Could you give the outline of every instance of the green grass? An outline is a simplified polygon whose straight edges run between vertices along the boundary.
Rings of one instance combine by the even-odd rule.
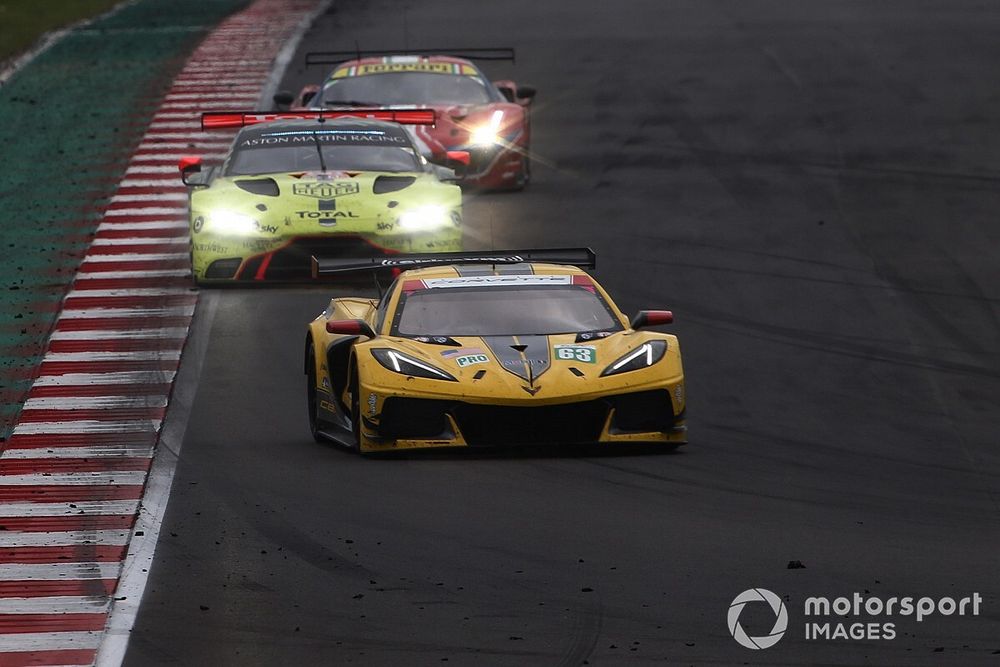
[[[98,15],[118,4],[122,0],[0,0],[0,64],[28,49],[46,32],[64,27],[81,20]]]

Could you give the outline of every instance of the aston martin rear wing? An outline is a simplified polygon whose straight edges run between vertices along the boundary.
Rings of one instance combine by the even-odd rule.
[[[397,254],[370,257],[336,258],[312,257],[312,274],[313,278],[345,273],[396,269],[403,270],[444,265],[467,265],[471,264],[504,265],[532,262],[569,265],[592,270],[596,267],[596,255],[590,247],[574,248],[554,248],[460,252]]]
[[[384,50],[367,50],[316,52],[307,52],[305,59],[305,66],[338,64],[350,60],[359,60],[367,57],[410,56],[444,56],[483,61],[506,61],[515,62],[515,49],[507,47],[493,48],[426,49]]]
[[[237,128],[278,120],[322,120],[342,118],[361,118],[388,121],[408,125],[436,125],[436,112],[432,109],[392,109],[370,108],[353,108],[342,110],[312,110],[279,112],[267,111],[228,111],[206,112],[201,115],[201,124],[202,130]]]

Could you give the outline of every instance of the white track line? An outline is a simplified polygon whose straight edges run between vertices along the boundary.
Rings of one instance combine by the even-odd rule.
[[[35,448],[16,449],[12,448],[3,451],[3,460],[49,459],[56,458],[148,458],[152,456],[153,448],[149,446],[108,445],[96,445],[92,446]]]
[[[0,570],[0,580],[7,581],[37,580],[39,581],[111,579],[117,578],[121,568],[121,564],[117,562],[95,562],[93,563],[80,563],[6,564]]]
[[[51,340],[100,340],[126,338],[133,339],[183,339],[187,334],[187,328],[170,327],[166,328],[160,328],[125,330],[63,331],[58,329],[52,333]]]
[[[109,530],[77,531],[58,531],[50,532],[36,531],[24,532],[0,531],[0,548],[25,547],[51,547],[81,545],[86,544],[116,546],[121,546],[127,544],[130,530],[122,529]]]
[[[183,269],[161,269],[139,270],[79,272],[76,276],[76,280],[113,279],[146,278],[167,277],[185,277],[190,276],[190,269],[185,268]]]
[[[133,500],[121,501],[90,501],[62,502],[30,502],[0,503],[0,517],[6,518],[17,517],[37,517],[79,515],[133,515],[138,511],[139,501]],[[22,577],[10,575],[8,571],[9,564],[5,564],[0,569],[0,579],[16,580]],[[57,568],[65,564],[45,564],[45,567]]]
[[[106,485],[126,486],[143,484],[146,476],[146,471],[111,471],[109,472],[76,472],[68,473],[64,472],[5,475],[0,473],[0,486],[31,486],[48,485],[71,486]]]
[[[0,598],[0,614],[59,614],[82,613],[102,613],[106,611],[109,605],[109,598],[102,596],[54,596],[52,597],[17,598]]]
[[[43,375],[37,378],[34,384],[39,387],[52,386],[94,385],[115,384],[162,384],[171,383],[176,371],[125,371],[123,372],[101,373],[73,373],[58,375]]]
[[[82,396],[48,397],[30,398],[24,403],[23,410],[52,409],[70,410],[74,409],[129,408],[158,408],[167,406],[167,396],[163,395],[141,395],[113,396]]]
[[[115,433],[154,432],[159,430],[162,420],[152,419],[148,420],[135,420],[111,422],[106,422],[94,420],[85,420],[21,423],[16,426],[13,432],[16,435],[42,435],[94,433]],[[35,483],[43,484],[47,482],[40,481]],[[7,479],[0,476],[0,480]],[[0,485],[7,482],[0,481]]]
[[[112,351],[82,352],[48,352],[43,359],[47,362],[71,362],[94,361],[148,361],[171,360],[180,359],[180,349],[165,350]]]
[[[153,317],[188,316],[193,314],[195,306],[183,306],[153,309],[139,308],[100,308],[73,310],[64,310],[59,319],[87,319],[117,317],[145,318]],[[176,275],[186,275],[190,272],[185,270],[185,273]],[[102,274],[87,274],[99,276]],[[141,276],[141,271],[136,273]]]
[[[16,633],[0,634],[0,643],[4,648],[4,652],[39,652],[61,650],[92,650],[98,648],[102,639],[103,631],[70,631],[66,632]]]

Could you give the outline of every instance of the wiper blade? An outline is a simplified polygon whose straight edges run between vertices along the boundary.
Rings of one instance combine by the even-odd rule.
[[[325,173],[327,169],[323,155],[322,146],[316,131],[313,131],[312,134],[316,147],[322,172]]]
[[[375,107],[384,106],[382,103],[354,100],[331,100],[327,99],[322,102],[327,106],[346,106],[369,107]]]

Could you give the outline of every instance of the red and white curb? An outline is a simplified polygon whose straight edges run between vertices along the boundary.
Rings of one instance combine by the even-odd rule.
[[[0,456],[0,662],[1,666],[120,664],[145,581],[144,576],[133,595],[121,595],[120,582],[133,538],[145,535],[135,524],[140,511],[148,514],[154,485],[159,487],[152,502],[161,517],[173,468],[164,483],[146,482],[198,296],[190,280],[186,194],[176,168],[180,156],[194,153],[210,160],[223,158],[233,135],[200,133],[199,115],[203,110],[253,108],[271,79],[276,57],[287,41],[299,39],[316,12],[329,4],[315,0],[258,0],[247,9],[228,18],[203,41],[178,76],[136,150],[63,303],[49,346],[15,429]],[[116,606],[127,605],[131,616],[106,634]],[[139,538],[151,557],[152,545]]]

